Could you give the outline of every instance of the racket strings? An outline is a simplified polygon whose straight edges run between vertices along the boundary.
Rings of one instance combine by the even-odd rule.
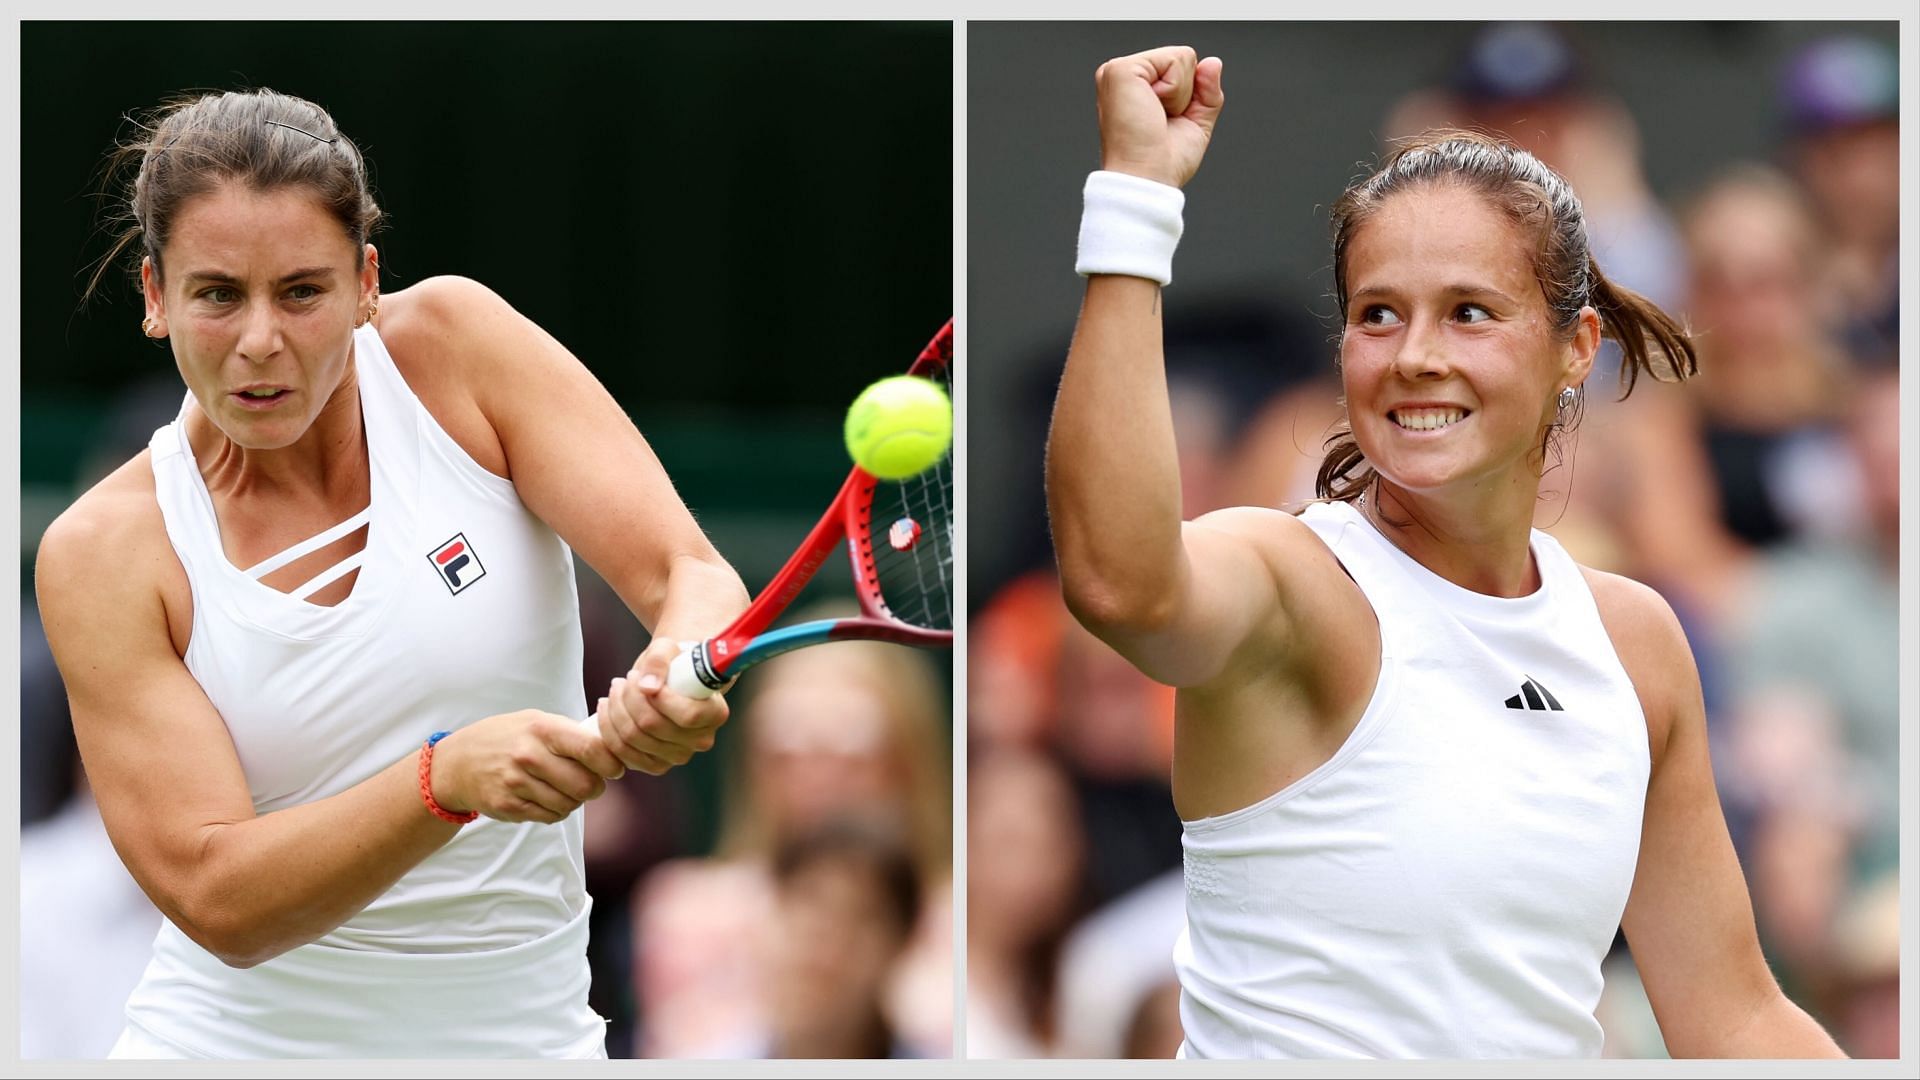
[[[953,532],[952,451],[933,467],[903,481],[878,483],[874,492],[869,537],[879,594],[895,619],[928,629],[951,630],[953,626]],[[945,385],[946,371],[924,373]]]

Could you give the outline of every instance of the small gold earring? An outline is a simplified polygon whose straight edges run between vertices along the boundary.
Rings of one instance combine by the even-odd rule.
[[[158,328],[155,320],[151,316],[143,317],[141,324],[141,328],[144,335],[149,338],[155,338],[159,336],[157,332]]]

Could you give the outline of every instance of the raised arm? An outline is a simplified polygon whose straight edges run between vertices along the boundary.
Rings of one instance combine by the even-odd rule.
[[[135,462],[86,497],[51,527],[40,546],[36,575],[40,612],[69,697],[75,733],[93,793],[115,848],[153,903],[192,939],[230,965],[248,967],[326,934],[353,916],[454,835],[458,827],[431,814],[420,795],[416,752],[338,795],[257,817],[235,748],[222,720],[180,658],[174,637],[191,623],[189,590],[152,498],[152,475]],[[451,811],[478,810],[501,820],[555,822],[600,792],[621,767],[599,741],[570,718],[527,712],[483,719],[441,743],[430,777],[436,799]]]
[[[1196,172],[1224,103],[1221,62],[1183,46],[1161,48],[1107,62],[1096,75],[1104,170],[1091,181],[1080,257],[1088,286],[1054,410],[1046,463],[1051,526],[1066,602],[1079,620],[1148,675],[1174,685],[1194,685],[1217,676],[1237,648],[1276,614],[1278,599],[1245,510],[1182,525],[1179,471],[1164,364],[1159,269],[1146,264],[1165,263],[1177,225],[1180,187]]]
[[[1668,605],[1652,590],[1623,578],[1589,571],[1589,581],[1621,660],[1636,686],[1647,716],[1653,762],[1644,814],[1640,855],[1622,926],[1669,1051],[1675,1057],[1726,1058],[1831,1058],[1845,1056],[1821,1027],[1783,994],[1760,949],[1749,893],[1727,830],[1713,780],[1700,682],[1685,635]]]

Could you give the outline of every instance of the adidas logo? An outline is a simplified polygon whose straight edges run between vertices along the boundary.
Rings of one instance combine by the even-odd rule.
[[[1544,687],[1529,676],[1522,685],[1520,693],[1506,699],[1505,706],[1510,709],[1545,711],[1564,711],[1563,706]]]

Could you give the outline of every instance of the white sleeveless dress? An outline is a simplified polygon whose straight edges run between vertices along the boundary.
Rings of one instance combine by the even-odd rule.
[[[150,444],[156,491],[169,537],[192,586],[194,619],[185,663],[227,724],[260,815],[346,791],[416,750],[427,735],[526,707],[583,717],[582,648],[572,556],[567,544],[522,504],[512,484],[480,467],[447,435],[409,390],[372,325],[356,330],[353,343],[371,470],[369,510],[289,551],[299,553],[370,523],[365,550],[294,592],[303,595],[357,565],[360,575],[345,602],[322,608],[255,580],[291,559],[284,554],[243,572],[224,556],[212,502],[179,420],[157,431]],[[151,965],[126,1006],[129,1026],[121,1054],[222,1057],[603,1057],[604,1021],[588,1008],[587,917],[581,815],[554,826],[476,820],[346,923],[319,939],[247,970],[229,967],[164,922]]]
[[[1355,730],[1331,760],[1279,792],[1235,812],[1183,823],[1188,923],[1175,949],[1187,1057],[1561,1058],[1598,1056],[1603,1036],[1593,1013],[1602,989],[1601,963],[1615,936],[1635,873],[1650,762],[1645,718],[1580,570],[1555,540],[1535,530],[1530,543],[1543,583],[1533,595],[1510,599],[1477,594],[1439,578],[1402,552],[1348,503],[1315,504],[1302,515],[1356,581],[1379,618],[1383,654],[1377,687]]]

